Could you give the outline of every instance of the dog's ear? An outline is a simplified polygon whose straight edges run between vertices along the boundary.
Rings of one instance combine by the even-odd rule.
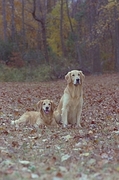
[[[67,82],[67,84],[71,83],[71,72],[68,72],[66,76],[65,74],[65,79]]]
[[[44,101],[40,100],[37,104],[37,110],[40,111],[41,111],[42,107],[42,102]]]
[[[85,76],[82,71],[79,71],[80,75],[81,75],[81,79],[82,83],[83,83]]]
[[[51,108],[53,112],[56,107],[56,104],[52,101],[51,102]]]

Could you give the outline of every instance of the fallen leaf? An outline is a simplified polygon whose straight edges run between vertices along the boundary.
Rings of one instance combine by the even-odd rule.
[[[88,152],[84,153],[82,153],[81,156],[85,156],[86,157],[90,155],[90,153]]]
[[[70,155],[66,154],[62,156],[61,159],[62,162],[70,158]]]
[[[34,178],[38,178],[40,177],[36,174],[32,173],[31,176],[31,178],[36,179]]]
[[[71,135],[67,135],[62,137],[66,142],[70,140],[72,137]]]
[[[20,160],[19,159],[19,163],[20,163],[25,166],[28,166],[30,163],[30,161]]]

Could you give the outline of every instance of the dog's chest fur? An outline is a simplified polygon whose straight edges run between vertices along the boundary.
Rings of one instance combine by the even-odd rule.
[[[65,92],[69,94],[71,99],[78,99],[81,97],[82,89],[82,87],[80,85],[76,86],[72,85],[68,85],[66,91]],[[74,101],[75,100],[73,100],[73,101]]]
[[[46,125],[50,125],[52,122],[53,115],[50,113],[48,114],[42,113],[41,117],[43,121]]]
[[[67,109],[70,114],[71,118],[70,116],[69,119],[76,116],[77,112],[78,111],[79,111],[80,106],[81,102],[79,101],[82,101],[82,91],[81,86],[76,86],[72,85],[74,86],[69,86],[65,92],[67,93],[67,90],[70,97],[67,105],[68,109]]]

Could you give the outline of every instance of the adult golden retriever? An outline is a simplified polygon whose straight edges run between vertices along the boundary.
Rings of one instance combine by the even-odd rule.
[[[55,108],[55,105],[53,101],[46,99],[44,100],[40,100],[37,104],[38,112],[36,111],[28,111],[23,114],[18,120],[12,121],[12,124],[16,124],[17,125],[23,123],[27,124],[27,123],[32,125],[36,125],[34,126],[37,127],[44,125],[52,125],[54,124],[55,126],[55,121],[53,117],[53,113]]]
[[[82,110],[83,102],[83,85],[84,77],[85,77],[82,71],[77,70],[73,70],[69,72],[68,73],[65,77],[66,81],[67,81],[67,85],[64,91],[64,93],[60,100],[59,104],[56,111],[54,113],[55,118],[57,123],[61,123],[60,122],[64,125],[62,126],[65,127],[69,124],[77,126],[81,126],[80,123],[81,114]]]

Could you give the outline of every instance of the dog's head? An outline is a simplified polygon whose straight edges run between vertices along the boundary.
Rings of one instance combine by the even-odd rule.
[[[48,114],[54,111],[55,107],[55,105],[53,101],[51,100],[46,99],[44,100],[40,100],[37,104],[37,109],[41,112],[42,111],[46,114]]]
[[[65,77],[65,78],[67,82],[67,84],[72,83],[75,85],[79,85],[82,84],[85,76],[84,75],[82,72],[83,71],[73,70],[69,72],[68,72],[66,76]]]

